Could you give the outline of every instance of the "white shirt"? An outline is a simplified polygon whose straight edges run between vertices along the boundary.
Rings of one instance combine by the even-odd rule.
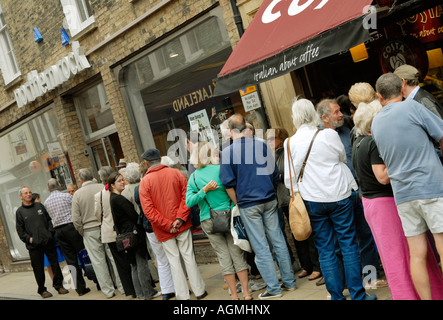
[[[298,177],[303,162],[305,158],[311,141],[317,129],[307,125],[302,125],[293,136],[289,138],[291,153],[294,164],[295,170],[291,167],[293,190],[295,194],[298,190],[304,200],[316,202],[333,202],[343,200],[351,195],[352,189],[357,190],[358,186],[347,164],[346,152],[337,132],[331,129],[324,129],[319,132],[313,144],[304,172],[302,181],[296,182],[296,177]],[[287,146],[287,139],[284,143],[285,154],[285,161],[284,182],[287,188],[291,191]]]
[[[419,86],[416,86],[411,92],[406,99],[414,99],[415,97],[415,96],[420,88]]]

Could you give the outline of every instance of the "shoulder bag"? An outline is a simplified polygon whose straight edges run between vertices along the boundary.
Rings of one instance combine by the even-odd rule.
[[[116,241],[116,245],[119,252],[128,250],[134,248],[138,243],[138,232],[136,228],[136,225],[134,225],[133,230],[128,232],[121,233],[117,232]]]
[[[287,140],[287,148],[288,158],[289,172],[291,187],[291,197],[289,205],[289,222],[291,230],[296,240],[301,241],[308,239],[312,232],[310,220],[306,207],[302,198],[299,191],[294,195],[293,189],[291,167],[295,174],[294,165],[290,149],[290,137]],[[298,181],[302,181],[303,176],[305,167],[314,141],[316,137],[320,130],[319,128],[314,135],[312,139],[305,158],[302,165],[300,172],[297,178],[296,183],[298,183]]]
[[[132,230],[127,232],[121,233],[118,229],[116,224],[114,222],[114,230],[115,230],[117,234],[116,239],[116,243],[117,251],[121,252],[123,251],[127,252],[127,250],[134,248],[139,244],[137,226],[135,223]]]
[[[210,215],[212,222],[213,227],[211,232],[215,234],[216,233],[226,233],[230,232],[231,228],[231,200],[230,203],[229,208],[225,210],[215,210],[211,207],[205,196],[205,198],[204,199],[208,206],[210,210]],[[197,190],[201,191],[200,190],[196,183],[195,175],[194,171],[193,177],[195,186],[197,187]]]

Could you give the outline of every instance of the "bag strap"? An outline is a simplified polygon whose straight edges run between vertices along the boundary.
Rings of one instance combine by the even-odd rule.
[[[302,167],[300,171],[299,178],[298,176],[297,183],[300,179],[301,182],[303,177],[305,167],[307,162],[308,157],[309,157],[312,147],[314,141],[321,129],[319,127],[315,133],[312,139],[308,149],[307,154],[303,162]]]
[[[100,193],[100,197],[101,209],[101,222],[103,222],[104,213],[103,208],[103,202],[102,197],[103,189]]]
[[[302,165],[300,172],[296,180],[296,184],[297,183],[302,180],[304,172],[305,167],[312,148],[313,143],[318,134],[322,129],[319,128],[315,133],[309,145],[307,153],[303,162]],[[288,138],[287,143],[288,154],[289,170],[290,179],[291,187],[291,193],[293,197],[292,173],[291,175],[291,165],[294,172],[295,174],[295,170],[293,161],[292,156],[290,150],[290,144],[289,142],[290,138]]]
[[[290,144],[289,142],[290,138],[288,138],[287,141],[287,151],[288,155],[289,173],[290,179],[291,191],[291,195],[293,198],[293,187],[292,180],[291,165],[295,174],[295,170],[293,166],[293,161],[292,156],[290,150]]]
[[[194,183],[198,190],[200,191],[200,189],[197,184],[196,181],[195,177],[195,173],[194,171],[193,176]],[[212,208],[206,198],[206,197],[205,195],[204,199],[207,204],[208,205],[211,210]]]

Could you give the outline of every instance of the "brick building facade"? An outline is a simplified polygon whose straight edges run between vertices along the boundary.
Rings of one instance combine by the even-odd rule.
[[[70,182],[76,183],[76,172],[83,167],[92,167],[97,171],[102,164],[116,166],[122,157],[127,162],[140,162],[139,156],[147,146],[154,147],[164,136],[155,137],[154,131],[148,139],[144,133],[149,122],[140,122],[124,89],[129,84],[119,79],[127,67],[126,78],[145,76],[146,63],[131,64],[131,60],[141,59],[157,47],[168,53],[163,44],[172,39],[190,49],[194,44],[191,35],[199,35],[199,25],[217,19],[211,26],[221,30],[215,34],[228,41],[220,60],[212,59],[209,50],[196,40],[196,53],[182,61],[182,65],[211,69],[213,65],[194,64],[201,59],[221,67],[226,55],[239,39],[230,1],[198,0],[194,1],[174,0],[93,0],[86,1],[54,0],[41,2],[23,1],[19,5],[13,0],[2,0],[0,4],[5,26],[3,36],[11,45],[19,72],[9,77],[7,59],[0,60],[3,75],[0,79],[0,143],[2,150],[0,165],[0,262],[3,270],[9,271],[29,267],[27,253],[15,232],[15,210],[21,204],[17,193],[22,185],[30,186],[32,191],[40,193],[43,201],[47,196],[46,184],[49,178],[56,177],[65,189]],[[66,71],[65,80],[50,91],[50,71],[46,72],[52,66],[59,68],[58,72]],[[75,69],[77,57],[72,56],[78,44],[90,66],[78,72]],[[231,98],[228,108],[236,110],[240,96]],[[68,46],[62,44],[62,27],[70,38]],[[38,29],[43,40],[39,42],[34,41],[34,26]],[[181,70],[176,74],[186,79],[188,72]],[[35,69],[34,75],[41,75],[40,79],[27,75]],[[180,114],[174,118],[176,122],[187,114]],[[171,86],[171,79],[169,75],[165,85]],[[190,86],[189,93],[199,90]],[[133,68],[138,69],[137,74],[131,74]],[[152,97],[152,93],[143,93],[148,97]]]

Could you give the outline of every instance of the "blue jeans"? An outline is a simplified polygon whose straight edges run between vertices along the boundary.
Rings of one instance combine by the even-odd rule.
[[[272,246],[275,258],[279,268],[283,284],[288,288],[295,288],[295,279],[290,257],[285,239],[281,230],[279,222],[277,206],[277,201],[273,200],[265,203],[245,208],[239,208],[241,217],[244,224],[251,245],[256,255],[255,260],[257,267],[267,286],[267,291],[272,294],[280,294],[281,290],[272,254],[267,240],[268,238]]]
[[[320,264],[327,288],[332,300],[346,300],[343,294],[344,286],[343,276],[338,266],[335,250],[335,238],[338,242],[343,256],[343,261],[347,286],[352,300],[363,300],[366,295],[362,282],[360,260],[356,237],[355,227],[353,221],[353,207],[351,197],[337,202],[325,203],[304,201],[311,220],[315,244],[318,250]]]

